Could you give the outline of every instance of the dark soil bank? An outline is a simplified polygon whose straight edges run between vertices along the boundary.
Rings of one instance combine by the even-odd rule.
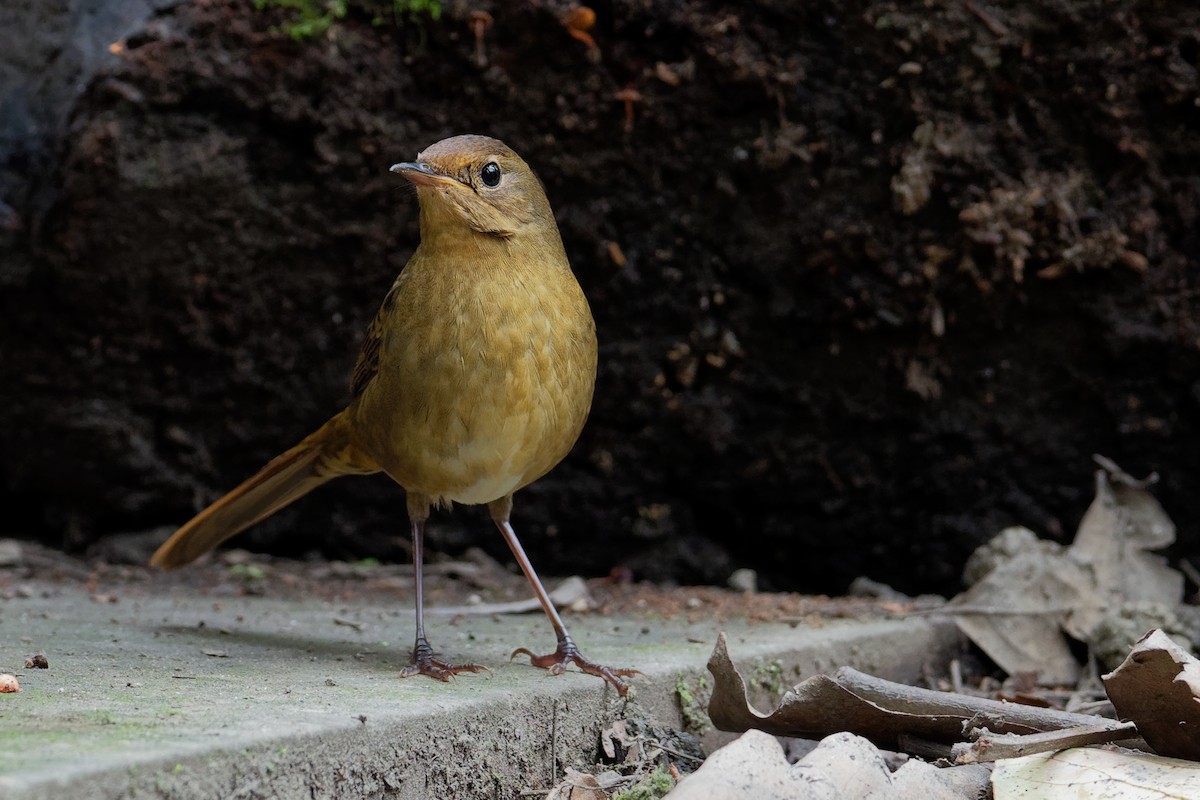
[[[387,168],[447,134],[488,132],[520,151],[544,179],[574,266],[594,307],[601,341],[601,372],[592,417],[576,450],[553,474],[518,496],[514,521],[543,571],[603,573],[624,564],[638,577],[721,582],[735,566],[756,567],[771,587],[834,591],[864,572],[907,589],[952,589],[967,553],[1003,525],[1018,523],[1059,539],[1070,535],[1091,497],[1094,451],[1137,473],[1160,472],[1159,497],[1181,528],[1180,554],[1195,553],[1200,525],[1200,6],[1186,2],[746,2],[619,0],[595,4],[594,48],[562,23],[571,7],[549,0],[443,5],[439,19],[358,0],[320,36],[298,42],[288,34],[297,12],[243,0],[108,3],[142,15],[127,26],[78,24],[80,3],[63,0],[5,36],[63,28],[59,47],[41,40],[28,65],[7,54],[3,131],[0,327],[0,529],[78,548],[109,534],[178,523],[338,410],[366,323],[417,242],[415,198]],[[243,544],[293,554],[406,556],[403,494],[379,477],[334,484],[246,535]],[[478,508],[436,518],[434,545],[451,551],[481,541],[499,555],[504,546]],[[495,17],[477,43],[471,11]],[[616,93],[637,90],[629,109]]]

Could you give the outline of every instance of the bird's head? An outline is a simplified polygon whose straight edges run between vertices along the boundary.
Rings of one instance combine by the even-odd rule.
[[[394,164],[390,170],[403,176],[416,186],[422,210],[422,239],[435,230],[450,230],[463,225],[477,233],[509,239],[530,226],[544,227],[547,221],[555,228],[552,213],[542,185],[527,164],[513,151],[499,140],[479,135],[461,135],[439,141],[418,154],[416,161]]]

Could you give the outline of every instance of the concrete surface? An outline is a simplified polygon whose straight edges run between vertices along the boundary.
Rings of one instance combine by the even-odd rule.
[[[798,677],[846,664],[887,677],[913,680],[924,667],[943,661],[958,639],[951,626],[924,618],[827,622],[820,624],[686,622],[674,619],[567,614],[567,623],[586,654],[604,663],[636,667],[646,673],[626,701],[597,679],[573,673],[555,677],[506,657],[516,645],[542,651],[551,645],[550,629],[541,615],[431,617],[431,642],[449,659],[486,663],[494,674],[460,676],[453,684],[397,676],[410,648],[411,608],[408,604],[348,603],[248,597],[213,598],[167,582],[116,602],[98,602],[82,584],[34,582],[0,604],[0,671],[19,674],[22,692],[0,695],[0,797],[7,799],[137,797],[196,798],[352,797],[435,798],[516,797],[522,790],[552,787],[566,765],[584,769],[595,763],[599,732],[614,719],[633,714],[680,728],[676,682],[698,680],[720,629],[728,631],[732,655],[747,675],[763,674],[764,708]],[[46,652],[50,669],[22,669],[25,656]]]

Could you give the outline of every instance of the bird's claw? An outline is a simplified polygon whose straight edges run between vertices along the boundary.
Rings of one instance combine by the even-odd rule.
[[[614,687],[620,696],[625,697],[630,685],[623,679],[644,674],[638,670],[634,669],[610,667],[594,663],[583,657],[572,641],[568,638],[560,641],[555,652],[538,656],[524,646],[513,651],[510,660],[518,655],[528,655],[533,666],[546,669],[553,675],[558,675],[565,671],[568,664],[575,664],[582,672],[602,678]]]
[[[491,670],[485,666],[477,664],[453,664],[434,657],[432,649],[426,640],[419,639],[414,647],[411,664],[401,671],[401,677],[407,678],[417,675],[425,675],[444,682],[448,682],[456,675],[464,672],[475,673],[486,672],[490,674]]]

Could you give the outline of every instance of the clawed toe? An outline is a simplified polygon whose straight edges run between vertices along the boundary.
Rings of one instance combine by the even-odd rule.
[[[446,662],[434,657],[432,649],[425,640],[418,640],[412,655],[412,663],[401,671],[401,677],[411,677],[417,675],[425,675],[444,682],[448,682],[457,674],[467,672],[471,673],[492,672],[486,666],[475,664],[454,664]]]
[[[622,679],[644,674],[637,669],[617,668],[597,664],[583,657],[572,641],[568,638],[560,641],[555,652],[538,656],[524,646],[513,651],[510,660],[518,655],[528,655],[533,666],[546,669],[555,676],[564,672],[568,664],[575,664],[582,672],[602,678],[614,687],[622,698],[628,693],[629,684]]]
[[[455,675],[465,672],[473,673],[491,672],[486,666],[475,664],[450,664],[437,659],[429,659],[421,661],[416,661],[401,671],[401,677],[411,677],[417,675],[425,675],[448,683]]]

